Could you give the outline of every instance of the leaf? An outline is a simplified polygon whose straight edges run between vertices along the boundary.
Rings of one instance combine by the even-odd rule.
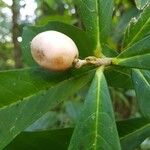
[[[87,56],[91,55],[91,51],[93,48],[92,41],[86,33],[78,28],[70,25],[64,24],[66,23],[54,22],[50,22],[46,25],[41,27],[28,26],[24,28],[22,38],[23,36],[22,47],[22,51],[24,60],[27,65],[31,66],[35,66],[37,65],[33,59],[31,55],[30,44],[31,41],[38,33],[49,30],[55,30],[61,32],[65,34],[71,38],[73,39],[73,40],[76,44],[79,50],[80,55],[81,59],[83,56],[83,58]]]
[[[133,81],[137,97],[138,104],[140,111],[144,117],[150,118],[150,71],[143,70],[133,69],[132,73]]]
[[[111,48],[107,45],[103,45],[103,49],[102,50],[103,54],[107,57],[112,57],[110,58],[115,57],[119,54],[119,53],[115,50]]]
[[[68,78],[69,76],[67,72],[61,73],[56,73],[44,70],[37,68],[27,68],[25,69],[13,70],[5,71],[1,71],[0,74],[0,107],[11,104],[20,99],[20,100],[33,94],[40,91],[41,90],[45,90],[64,80]]]
[[[41,26],[45,25],[46,24],[51,21],[60,21],[61,19],[61,22],[71,24],[78,22],[75,20],[76,19],[69,15],[50,15],[48,16],[42,16],[42,18],[38,19],[36,23],[36,25]]]
[[[18,150],[37,150],[46,150],[50,149],[55,150],[67,150],[72,133],[73,129],[71,128],[67,128],[65,129],[50,130],[35,132],[24,132],[17,136],[17,138],[10,143],[4,150],[13,150],[11,149]]]
[[[27,128],[26,129],[25,131],[29,131],[30,132],[44,130],[49,129],[53,127],[55,127],[53,126],[57,123],[58,119],[57,116],[57,112],[49,111],[46,113],[41,117],[37,120],[31,125]]]
[[[53,7],[55,3],[55,0],[44,0],[44,1],[49,7]]]
[[[132,89],[133,87],[131,77],[131,71],[130,69],[118,66],[112,66],[107,68],[106,67],[104,74],[105,72],[105,76],[107,80],[109,86],[115,87],[118,88]]]
[[[127,9],[122,15],[120,18],[118,23],[117,26],[114,26],[114,30],[112,31],[112,35],[113,41],[114,41],[119,44],[120,44],[120,43],[122,40],[122,38],[124,34],[125,30],[131,19],[131,18],[136,17],[139,15],[139,11],[134,7],[130,7],[132,8]]]
[[[143,118],[134,118],[136,119],[131,119],[124,121],[118,122],[117,127],[118,127],[118,131],[120,135],[120,139],[122,150],[132,150],[138,147],[144,140],[150,136],[150,120],[147,120]]]
[[[113,59],[113,64],[118,65],[134,68],[149,69],[150,69],[150,62],[149,64],[150,56],[150,35],[141,40],[136,43],[122,52],[118,57]]]
[[[106,43],[107,41],[108,36],[110,33],[111,24],[112,18],[113,9],[114,5],[113,4],[113,0],[79,0],[78,6],[80,15],[84,24],[85,27],[88,34],[92,36],[95,42],[93,43],[95,46],[95,50],[93,53],[97,56],[99,56],[101,53],[102,48],[102,44]]]
[[[68,147],[69,143],[73,130],[73,128],[63,128],[65,129],[48,130],[44,131],[32,132],[23,132],[14,139],[4,150],[13,150],[11,149],[19,150],[25,150],[33,148],[31,149],[33,150],[43,150],[44,148],[48,149],[52,148],[56,150],[66,150]],[[150,120],[147,120],[143,118],[134,118],[136,119],[131,119],[124,121],[117,122],[117,126],[120,136],[122,146],[122,150],[126,150],[127,147],[127,145],[129,149],[127,150],[132,150],[140,145],[150,134]],[[59,145],[58,143],[59,141]]]
[[[118,134],[116,128],[115,120],[113,112],[113,110],[109,93],[106,81],[102,71],[102,68],[99,68],[96,72],[95,76],[90,87],[88,94],[86,98],[83,110],[80,115],[79,120],[76,126],[69,146],[69,150],[76,150],[83,149],[83,150],[87,149],[91,149],[100,150],[98,149],[105,150],[120,150],[120,147]]]
[[[150,0],[135,0],[136,5],[138,9],[142,10],[148,3],[149,5]]]
[[[92,69],[92,71],[81,74],[74,76],[71,77],[64,80],[58,84],[55,85],[46,90],[42,90],[39,92],[24,98],[17,101],[12,102],[8,105],[1,108],[0,109],[0,149],[2,149],[11,141],[22,131],[34,122],[44,114],[63,100],[77,91],[82,87],[84,86],[92,79],[94,71]]]
[[[130,47],[138,41],[144,38],[150,31],[150,6],[147,6],[143,11],[139,17],[138,19],[134,18],[132,19],[127,28],[125,33],[124,42],[124,48],[128,48]]]

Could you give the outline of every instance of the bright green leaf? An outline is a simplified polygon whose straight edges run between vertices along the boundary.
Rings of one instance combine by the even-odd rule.
[[[1,108],[0,109],[0,149],[2,149],[11,141],[22,131],[34,122],[53,107],[69,96],[71,95],[84,86],[92,79],[93,75],[93,71],[88,72],[68,78],[58,84],[53,86],[47,90],[43,90],[39,92],[29,96],[23,99],[21,99],[17,101],[12,102],[8,105]]]
[[[71,24],[75,23],[76,21],[72,16],[68,15],[52,15],[48,16],[42,16],[42,18],[39,18],[36,23],[36,25],[41,26],[46,25],[48,22],[53,21],[60,21],[61,19],[61,22]]]
[[[83,110],[80,115],[79,120],[74,131],[69,148],[69,150],[77,150],[82,149],[87,150],[85,149],[106,150],[120,150],[119,138],[118,135],[116,127],[115,119],[114,117],[113,110],[109,93],[107,85],[105,78],[103,74],[102,68],[99,68],[97,71],[89,90],[88,94],[86,98]]]
[[[150,62],[149,64],[150,60],[150,35],[141,40],[136,43],[122,52],[118,57],[113,60],[113,64],[129,67],[133,68],[150,69]]]
[[[142,9],[148,4],[150,3],[150,0],[135,0],[135,1],[137,8],[141,10]]]
[[[56,0],[42,0],[46,3],[48,3],[46,4],[50,7],[53,7],[56,2],[54,1]]]
[[[127,48],[131,47],[133,44],[140,40],[147,35],[150,31],[150,6],[147,6],[143,11],[139,17],[138,19],[134,18],[131,21],[126,30],[124,40],[124,47]]]
[[[78,0],[79,2],[78,4],[79,12],[84,23],[87,33],[92,36],[95,40],[95,42],[93,43],[95,46],[95,50],[93,53],[97,56],[99,56],[101,53],[102,48],[102,44],[106,43],[107,41],[108,36],[110,32],[112,18],[113,8],[113,0]]]
[[[138,103],[138,104],[140,111],[144,117],[150,118],[150,71],[146,71],[142,70],[134,69],[132,73],[133,81],[137,97]]]
[[[84,57],[91,55],[91,49],[93,49],[92,41],[86,33],[78,28],[70,25],[64,24],[66,23],[54,22],[49,22],[47,25],[40,27],[29,26],[24,28],[23,34],[22,49],[23,57],[26,64],[30,66],[32,65],[36,66],[37,65],[33,59],[31,55],[30,44],[30,43],[34,36],[35,36],[39,33],[48,30],[55,30],[63,33],[67,35],[71,38],[73,39],[73,40],[76,44],[79,50],[80,56],[81,58]]]

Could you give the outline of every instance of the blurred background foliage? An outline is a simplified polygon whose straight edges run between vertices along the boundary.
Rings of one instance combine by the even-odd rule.
[[[84,27],[79,17],[78,12],[76,5],[76,0],[1,0],[0,3],[0,70],[5,70],[26,67],[22,60],[21,46],[22,36],[21,38],[23,27],[30,24],[31,25],[41,26],[46,24],[50,21],[59,21],[74,25],[84,30]],[[56,107],[55,109],[51,110],[33,124],[29,128],[25,129],[29,131],[38,130],[43,130],[51,128],[57,128],[74,126],[76,122],[82,107],[85,96],[85,94],[88,89],[86,87],[71,97],[63,103]],[[113,17],[112,22],[112,31],[109,40],[109,44],[111,48],[116,49],[119,53],[121,50],[121,46],[123,38],[123,34],[125,29],[131,18],[139,16],[140,11],[136,8],[134,0],[115,0],[115,5]],[[118,89],[110,87],[111,94],[113,101],[116,117],[117,120],[121,120],[135,117],[140,116],[136,103],[135,92],[131,89]],[[139,149],[148,149],[144,147],[150,147],[149,142],[144,142]]]

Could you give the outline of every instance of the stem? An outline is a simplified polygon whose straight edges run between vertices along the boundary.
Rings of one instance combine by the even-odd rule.
[[[84,60],[78,59],[77,58],[74,62],[75,66],[75,68],[81,68],[83,66],[90,64],[97,66],[103,66],[101,65],[106,66],[113,64],[112,63],[112,58],[106,58],[108,57],[102,58],[97,58],[93,56],[88,56],[90,57],[86,57]]]
[[[12,15],[13,13],[12,20],[12,37],[14,48],[14,52],[13,50],[14,54],[15,66],[17,68],[21,68],[23,64],[22,62],[21,55],[22,57],[20,45],[17,39],[18,38],[20,34],[18,33],[20,32],[19,29],[18,18],[19,20],[19,8],[18,1],[16,0],[11,1],[13,2],[12,6],[11,10],[12,8]]]

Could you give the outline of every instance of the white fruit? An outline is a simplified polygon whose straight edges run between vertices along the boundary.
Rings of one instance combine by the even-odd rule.
[[[50,70],[58,71],[62,71],[72,67],[73,63],[76,58],[78,58],[78,49],[76,45],[72,39],[64,34],[56,31],[54,31],[50,30],[52,31],[47,31],[40,33],[34,37],[32,41],[31,42],[31,52],[34,59],[39,65]]]

